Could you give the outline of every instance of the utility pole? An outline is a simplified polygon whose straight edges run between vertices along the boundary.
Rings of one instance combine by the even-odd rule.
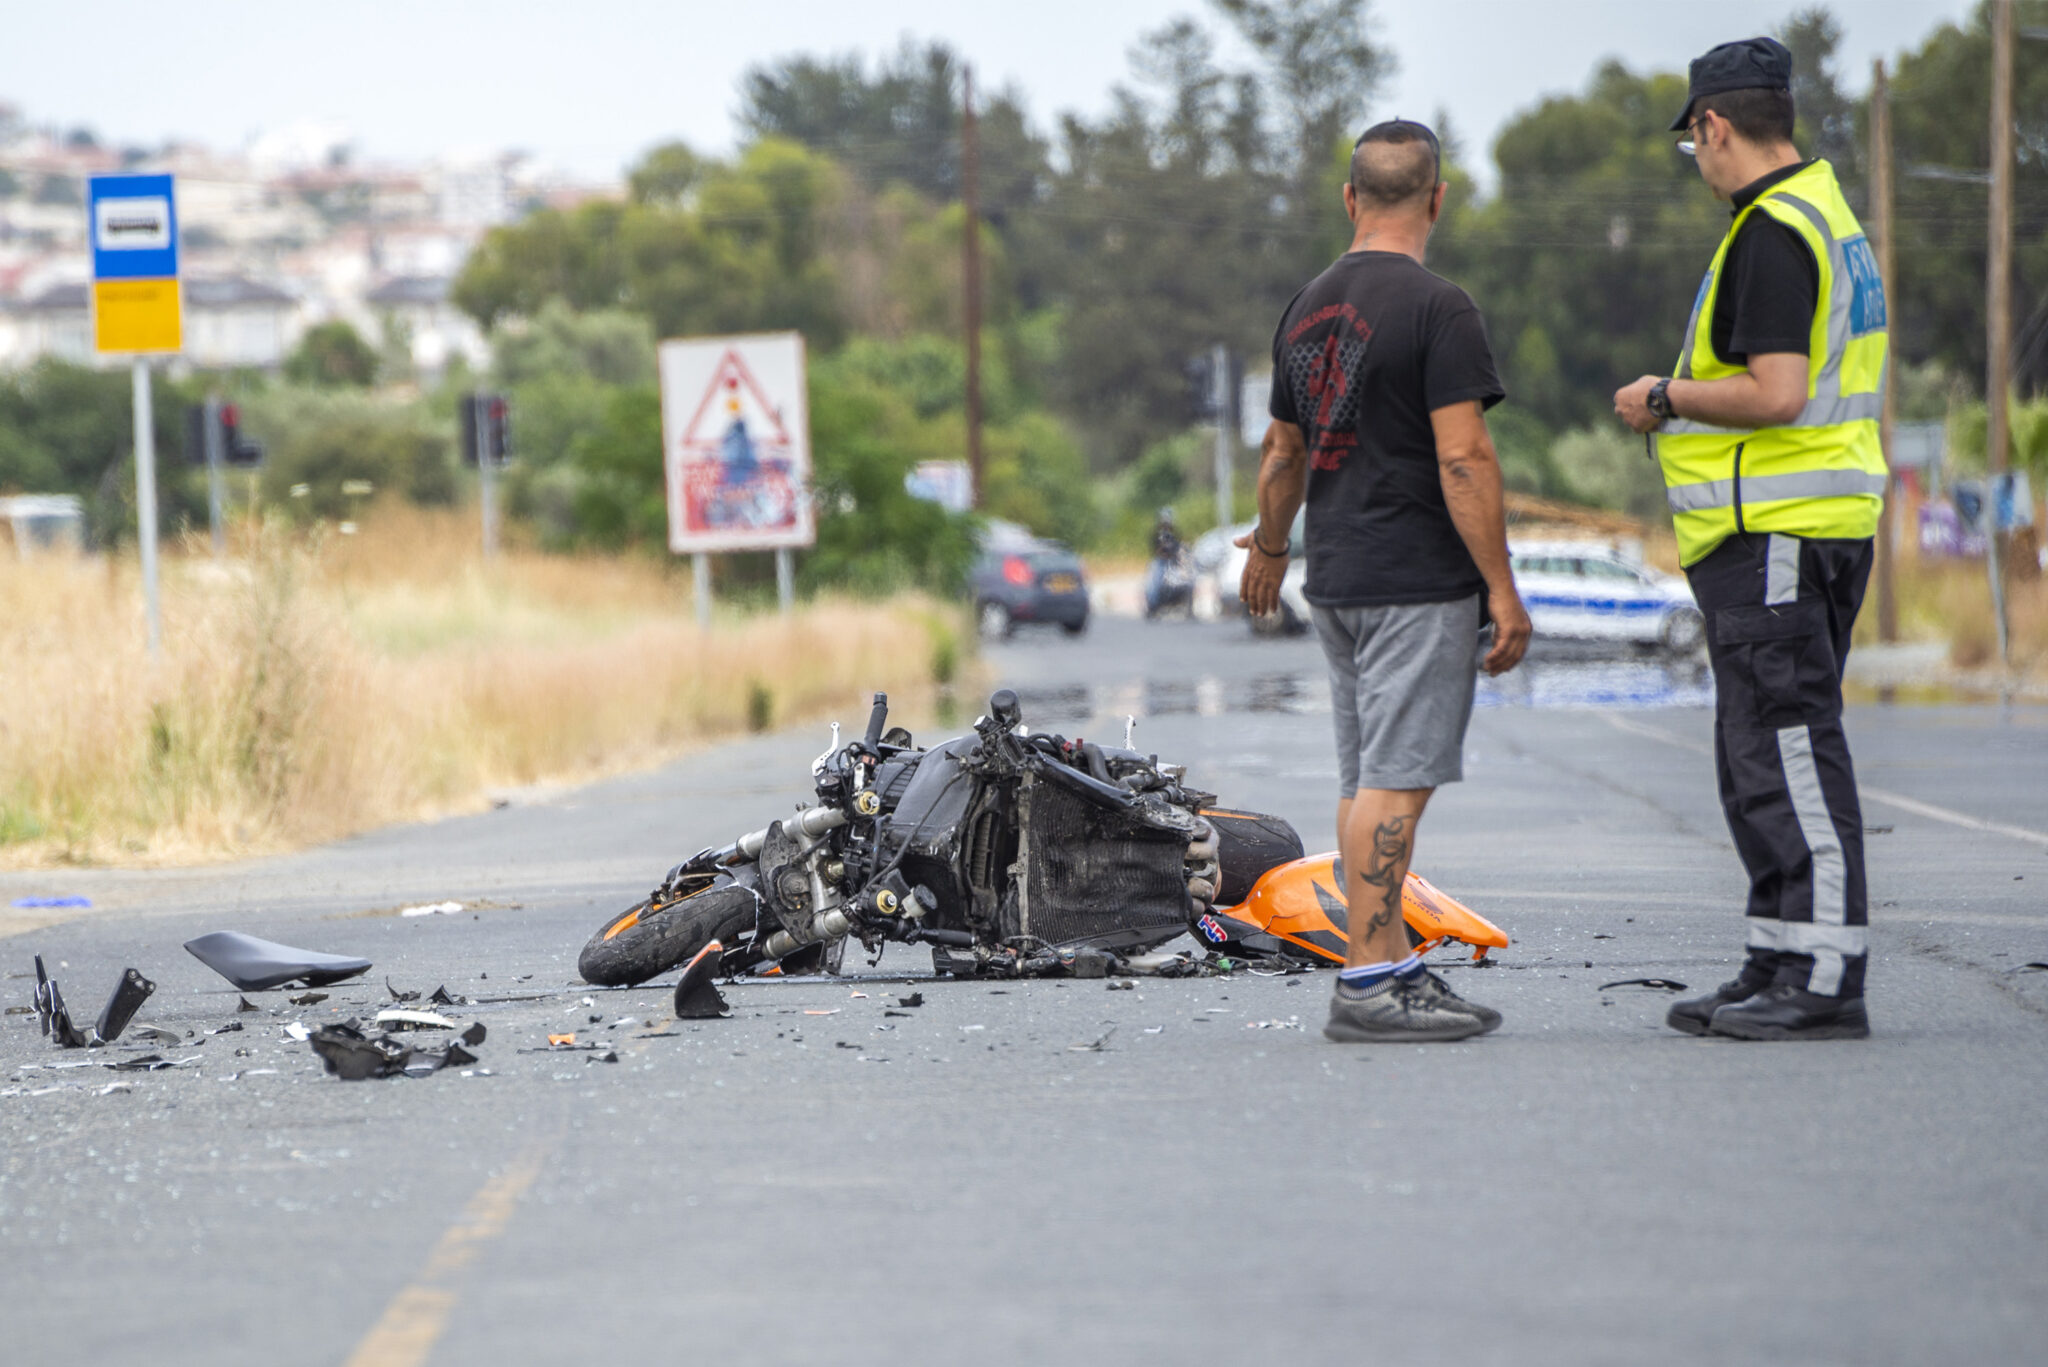
[[[1233,471],[1235,435],[1232,431],[1232,402],[1229,351],[1223,344],[1217,344],[1212,350],[1211,363],[1213,400],[1215,407],[1214,476],[1216,485],[1217,527],[1230,527],[1234,521]]]
[[[2009,469],[2010,427],[2007,397],[2010,380],[2010,314],[2013,129],[2012,98],[2012,54],[2014,27],[2012,0],[1991,0],[1993,37],[1990,111],[1990,183],[1987,293],[1987,347],[1988,469],[1995,478]]]
[[[1987,285],[1987,494],[1987,567],[1990,574],[2002,666],[2008,666],[2008,637],[2002,564],[2007,558],[1997,515],[1998,485],[2009,467],[2010,433],[2009,423],[2011,238],[2013,141],[2012,76],[2014,21],[2012,0],[1991,0],[1992,35],[1990,119],[1990,178]]]
[[[1887,74],[1883,59],[1874,61],[1871,95],[1870,193],[1872,226],[1875,231],[1878,271],[1887,306],[1887,327],[1897,336],[1895,307],[1893,169]],[[1880,446],[1886,462],[1884,502],[1878,529],[1877,581],[1879,638],[1883,643],[1898,641],[1895,563],[1896,547],[1896,482],[1890,459],[1895,428],[1895,405],[1893,385],[1885,384],[1880,417]]]
[[[980,384],[980,337],[982,314],[978,192],[978,133],[974,108],[972,67],[963,66],[962,153],[962,196],[964,213],[963,266],[966,344],[965,409],[972,507],[981,508],[983,496],[982,414]]]

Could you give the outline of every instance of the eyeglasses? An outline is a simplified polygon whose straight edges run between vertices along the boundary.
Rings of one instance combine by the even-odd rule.
[[[1693,136],[1694,130],[1704,122],[1705,115],[1703,115],[1688,122],[1685,128],[1686,137],[1676,143],[1676,149],[1682,154],[1689,157],[1697,157],[1697,144]]]

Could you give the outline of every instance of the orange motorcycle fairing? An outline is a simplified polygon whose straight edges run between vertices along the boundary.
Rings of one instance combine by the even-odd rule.
[[[1336,867],[1335,852],[1301,858],[1275,867],[1259,878],[1243,901],[1235,906],[1217,908],[1215,914],[1225,926],[1234,921],[1256,932],[1274,937],[1318,959],[1341,966],[1348,950],[1348,908]],[[1450,939],[1474,947],[1473,959],[1482,959],[1490,949],[1507,947],[1509,939],[1499,928],[1411,871],[1402,886],[1402,910],[1413,944],[1425,953]]]

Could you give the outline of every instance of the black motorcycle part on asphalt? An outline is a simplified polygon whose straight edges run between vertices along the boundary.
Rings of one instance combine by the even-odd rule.
[[[1222,907],[1238,906],[1246,899],[1259,878],[1274,868],[1304,857],[1303,840],[1289,822],[1278,816],[1229,809],[1207,808],[1200,813],[1217,832],[1221,878],[1215,905]]]
[[[685,968],[675,988],[673,1011],[677,1019],[709,1019],[722,1018],[728,1014],[728,1004],[713,981],[719,971],[724,945],[715,938],[696,953]]]
[[[713,939],[729,945],[755,929],[758,902],[752,887],[723,879],[688,896],[657,906],[646,900],[605,924],[582,949],[577,969],[585,981],[598,986],[632,985],[648,980],[691,959]],[[615,927],[631,919],[629,925],[613,934]]]
[[[373,966],[371,960],[300,949],[238,932],[214,932],[185,942],[184,949],[243,991],[259,991],[298,981],[309,987],[330,985],[363,974]]]
[[[1052,946],[1115,942],[1118,948],[1135,951],[1161,944],[1186,931],[1190,906],[1186,885],[1185,855],[1192,823],[1178,810],[1133,802],[1120,806],[1106,804],[1092,789],[1101,785],[1046,781],[1029,774],[1019,789],[1020,824],[1028,833],[1018,895],[1004,903],[1003,939],[1027,935]],[[1078,777],[1068,769],[1058,779]]]
[[[104,1044],[115,1041],[126,1028],[142,1005],[156,991],[156,984],[131,967],[125,970],[99,1015],[94,1030],[94,1041]]]

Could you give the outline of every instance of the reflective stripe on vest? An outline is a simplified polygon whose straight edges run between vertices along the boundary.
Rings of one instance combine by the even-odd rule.
[[[1873,534],[1886,476],[1877,430],[1888,356],[1884,297],[1869,247],[1828,163],[1817,161],[1768,190],[1736,216],[1710,264],[1694,302],[1675,376],[1710,381],[1744,372],[1712,351],[1712,313],[1729,247],[1750,213],[1767,213],[1801,238],[1815,255],[1822,313],[1811,328],[1807,398],[1799,414],[1786,424],[1755,430],[1732,429],[1680,418],[1667,422],[1654,436],[1683,563],[1692,565],[1737,529],[1850,539]]]

